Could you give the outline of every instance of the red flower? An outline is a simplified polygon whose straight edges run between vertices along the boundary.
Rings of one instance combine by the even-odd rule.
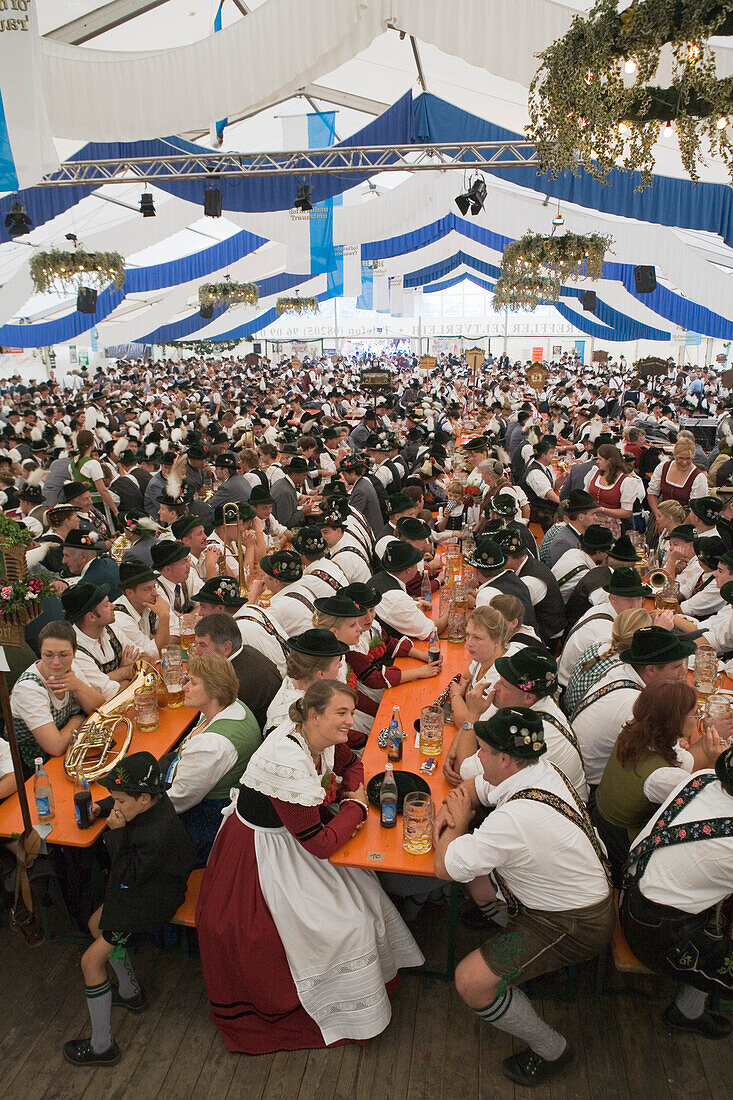
[[[352,671],[349,675],[347,679],[347,684],[352,690],[356,690],[357,681],[357,677],[356,673]]]
[[[683,804],[683,800],[680,798],[679,797],[676,801],[676,805],[681,805]]]
[[[686,830],[682,829],[679,832],[679,836],[684,839],[686,836]]]
[[[339,785],[339,781],[333,772],[329,772],[328,784],[325,787],[325,793],[322,805],[326,805],[335,800]],[[326,776],[322,777],[325,781]]]
[[[709,834],[711,830],[709,825],[704,825],[703,827],[703,831],[705,834]]]
[[[29,591],[35,594],[37,594],[42,591],[43,587],[43,582],[38,578],[32,578],[28,584]]]
[[[656,843],[654,844],[659,844],[661,842],[661,838],[657,836],[654,841]]]

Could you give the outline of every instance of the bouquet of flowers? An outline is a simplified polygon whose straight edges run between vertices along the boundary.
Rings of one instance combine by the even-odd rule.
[[[37,577],[24,577],[4,585],[0,585],[0,615],[7,620],[29,622],[41,612],[43,600],[56,594],[54,590],[44,581]]]
[[[478,503],[479,495],[480,495],[478,486],[472,485],[465,485],[463,492],[463,502],[464,506],[471,506]]]

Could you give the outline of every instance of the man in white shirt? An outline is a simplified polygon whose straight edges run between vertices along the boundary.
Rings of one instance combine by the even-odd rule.
[[[620,912],[624,932],[634,954],[650,968],[684,982],[675,999],[661,1017],[670,1030],[697,1033],[709,1039],[723,1039],[732,1032],[730,1019],[710,1012],[706,1004],[710,992],[729,1000],[733,991],[733,968],[731,962],[730,917],[723,906],[733,889],[733,749],[728,746],[717,759],[714,771],[703,771],[683,780],[633,842],[627,864],[629,872]]]
[[[122,595],[114,604],[117,625],[127,637],[130,644],[136,647],[144,657],[153,662],[158,661],[163,648],[170,643],[170,606],[157,587],[158,574],[141,562],[129,562],[120,564],[120,580]]]
[[[514,984],[595,956],[609,941],[615,924],[613,899],[597,840],[584,807],[560,772],[541,758],[546,751],[541,716],[526,707],[504,707],[486,722],[475,723],[483,773],[449,793],[436,819],[434,830],[435,873],[439,878],[467,884],[475,901],[496,924],[481,947],[462,960],[455,973],[456,988],[466,1004],[491,1025],[528,1043],[528,1048],[503,1061],[503,1074],[522,1085],[536,1086],[563,1070],[575,1056],[570,1044],[539,1017],[524,993]],[[472,818],[481,807],[494,807],[478,828],[470,832]],[[507,907],[499,905],[499,893]]]
[[[432,609],[421,600],[415,601],[407,594],[407,586],[416,576],[418,563],[423,562],[423,552],[406,542],[394,541],[389,543],[382,560],[383,570],[371,577],[369,584],[372,589],[382,595],[377,616],[379,621],[390,637],[406,636],[416,639],[428,639],[435,628],[440,635],[447,627],[448,609],[438,618],[437,624],[427,613]]]
[[[250,506],[255,510],[256,516],[260,520],[267,554],[283,548],[289,533],[286,526],[278,522],[272,513],[274,499],[264,486],[257,485],[253,487],[249,502]]]
[[[73,624],[77,639],[76,654],[72,668],[83,680],[102,693],[106,702],[131,682],[135,674],[134,666],[140,652],[129,643],[126,635],[115,622],[115,611],[107,596],[108,588],[83,582],[65,590],[61,597],[66,619]]]
[[[563,600],[567,601],[582,577],[590,570],[604,564],[614,540],[610,529],[599,524],[592,524],[582,533],[579,548],[568,549],[552,567],[552,572],[558,582]]]
[[[256,604],[265,589],[272,593],[270,610],[285,634],[285,638],[296,636],[313,626],[312,619],[315,609],[313,592],[299,583],[304,573],[300,556],[295,550],[283,550],[263,557],[260,562],[261,575],[257,577],[250,587],[249,599]]]
[[[714,648],[718,655],[723,656],[730,653],[733,649],[733,581],[724,584],[720,590],[720,596],[724,604],[722,609],[705,620],[701,623],[685,615],[675,614],[674,619],[675,627],[686,632],[692,632],[695,637],[700,633],[705,641]]]
[[[203,519],[197,515],[185,515],[171,523],[170,531],[176,541],[180,542],[189,549],[189,557],[192,567],[203,581],[217,574],[219,551],[217,547],[209,547]]]
[[[299,528],[292,535],[292,547],[295,552],[300,554],[303,569],[302,580],[302,587],[307,589],[316,597],[329,597],[348,585],[349,581],[338,563],[327,557],[328,546],[319,527],[310,525]]]
[[[180,616],[193,610],[192,596],[198,592],[203,583],[200,577],[191,567],[188,547],[177,541],[167,540],[158,542],[151,548],[151,555],[154,567],[159,573],[157,584],[161,594],[170,607],[170,632],[180,636]]]
[[[372,574],[371,562],[365,548],[351,535],[344,528],[344,520],[337,506],[333,505],[317,518],[324,539],[329,549],[329,556],[332,562],[338,564],[350,583],[368,583]]]

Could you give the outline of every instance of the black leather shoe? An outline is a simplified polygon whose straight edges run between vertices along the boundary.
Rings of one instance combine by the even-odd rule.
[[[710,1039],[717,1040],[727,1037],[731,1032],[733,1025],[731,1021],[706,1009],[701,1016],[693,1019],[683,1015],[674,1002],[662,1013],[662,1020],[666,1027],[674,1031],[681,1031],[695,1033]]]
[[[123,998],[119,992],[119,987],[113,987],[112,992],[112,1007],[122,1007],[133,1013],[138,1014],[146,1010],[147,1006],[147,998],[142,988],[134,997],[127,999]]]
[[[63,1053],[66,1060],[77,1066],[104,1066],[113,1065],[120,1061],[122,1054],[114,1039],[109,1048],[103,1052],[97,1053],[92,1050],[90,1039],[84,1039],[66,1042],[63,1048]]]
[[[574,1052],[570,1044],[566,1042],[566,1047],[562,1054],[556,1060],[546,1060],[530,1049],[527,1049],[502,1061],[502,1068],[505,1076],[518,1083],[528,1087],[536,1087],[565,1069],[574,1058]]]

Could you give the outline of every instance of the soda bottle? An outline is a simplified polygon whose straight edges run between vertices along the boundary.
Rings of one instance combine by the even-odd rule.
[[[92,798],[88,783],[82,776],[80,768],[76,770],[73,801],[77,825],[80,829],[87,829],[93,824],[92,809]]]
[[[380,789],[380,816],[381,826],[385,828],[392,828],[396,826],[397,814],[397,802],[398,794],[392,763],[387,763]]]
[[[428,644],[428,649],[427,649],[429,660],[431,663],[440,661],[441,657],[440,643],[438,637],[437,630],[434,628],[431,634]]]
[[[422,575],[421,586],[421,597],[426,603],[430,604],[431,600],[431,585],[429,571],[426,565],[424,566]]]
[[[387,759],[394,762],[401,762],[403,753],[403,742],[405,736],[401,721],[399,705],[394,705],[389,727],[389,734],[387,748]]]
[[[35,759],[34,794],[39,821],[43,822],[53,820],[55,816],[55,805],[53,793],[50,781],[41,757]]]

